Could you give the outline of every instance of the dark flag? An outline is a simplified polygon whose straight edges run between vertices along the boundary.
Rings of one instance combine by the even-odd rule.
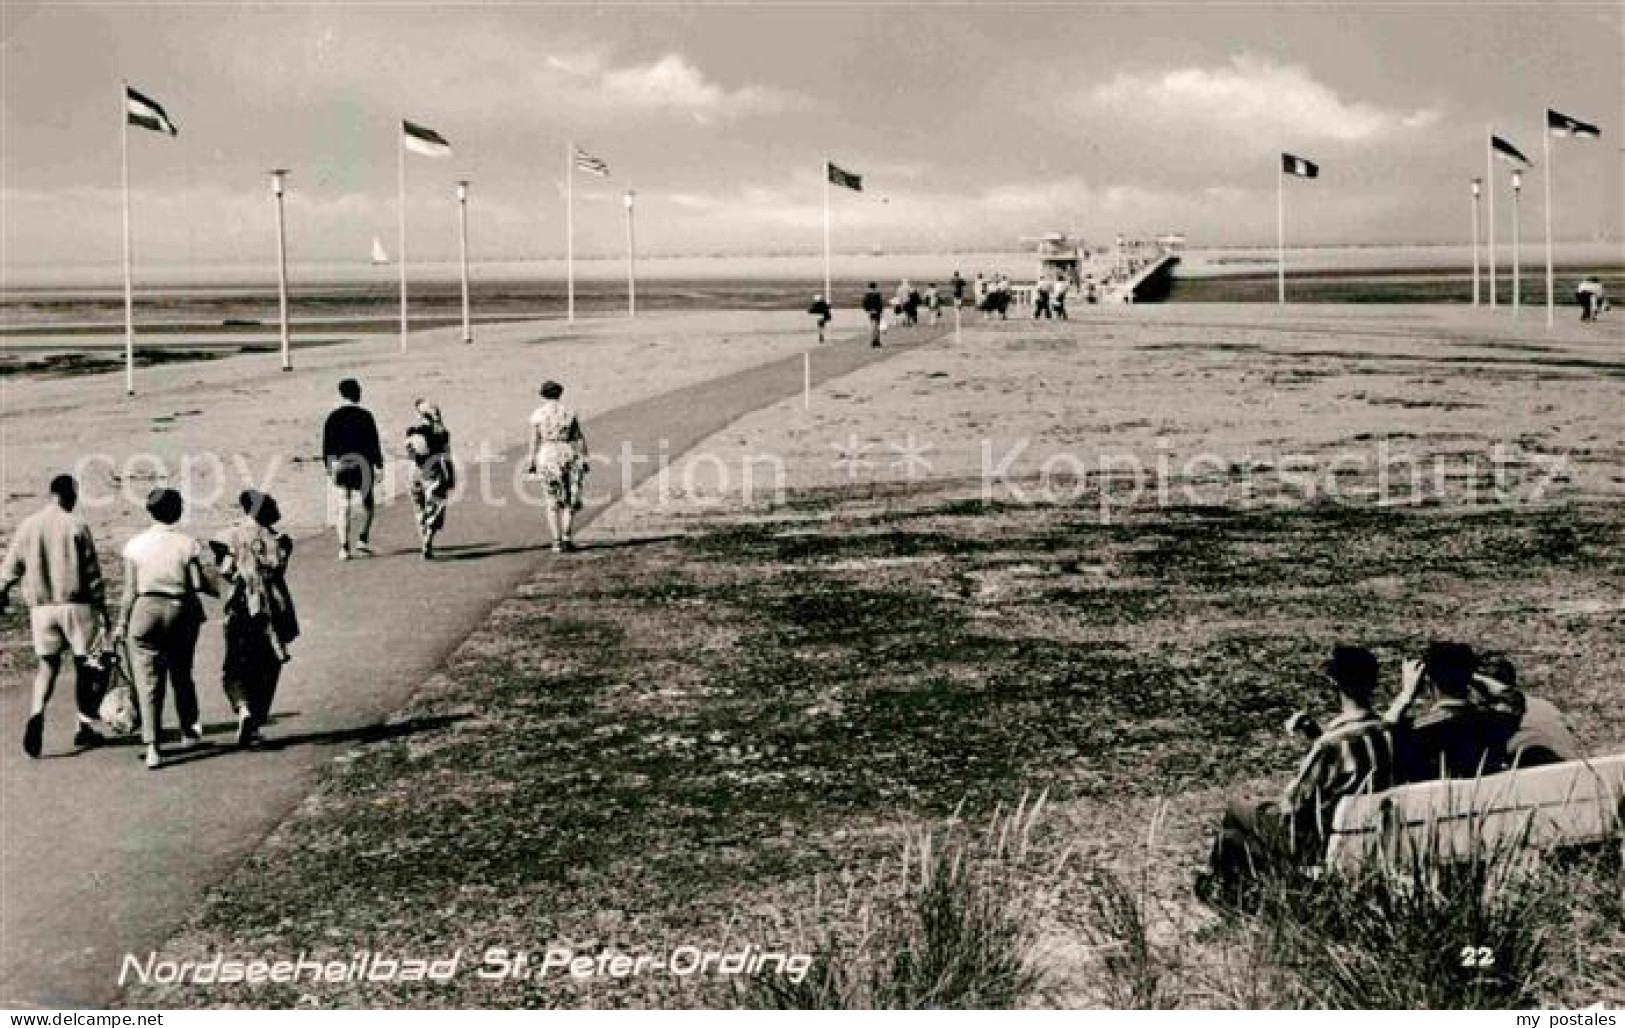
[[[406,149],[421,155],[435,157],[449,156],[452,152],[451,144],[435,130],[403,120],[402,125],[402,142]]]
[[[1596,126],[1552,110],[1547,109],[1547,124],[1550,134],[1554,136],[1589,139],[1600,138],[1600,129]]]
[[[154,131],[166,133],[172,136],[178,135],[178,130],[160,104],[126,85],[126,106],[128,123]]]
[[[1498,136],[1491,134],[1491,147],[1496,156],[1509,163],[1525,167],[1532,167],[1532,162],[1510,142]]]
[[[827,162],[827,169],[828,181],[835,185],[855,191],[862,191],[862,179],[860,175],[842,169],[831,162]]]
[[[1317,163],[1284,152],[1281,156],[1283,173],[1310,179],[1318,178],[1319,168]]]

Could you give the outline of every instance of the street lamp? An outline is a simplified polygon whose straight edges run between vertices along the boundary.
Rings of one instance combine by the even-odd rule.
[[[458,180],[457,185],[457,198],[459,206],[460,261],[463,340],[466,345],[472,342],[470,311],[470,301],[468,259],[467,206],[469,180]]]
[[[270,170],[276,218],[277,261],[281,362],[282,370],[291,371],[291,350],[289,324],[285,249],[284,196],[285,188],[284,179],[290,173],[288,169],[276,168]]]

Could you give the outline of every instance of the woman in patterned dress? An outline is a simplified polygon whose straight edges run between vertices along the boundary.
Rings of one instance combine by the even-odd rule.
[[[531,415],[532,441],[528,472],[545,482],[550,500],[546,507],[555,553],[574,549],[571,533],[575,513],[581,509],[584,482],[588,467],[587,445],[575,412],[561,402],[563,387],[550,379],[539,388],[542,402]]]
[[[267,723],[283,665],[289,658],[287,648],[299,631],[285,576],[294,544],[276,528],[281,516],[275,498],[256,490],[246,490],[238,497],[244,516],[211,543],[227,590],[224,601],[224,656],[221,685],[238,719],[237,746],[248,746],[259,740],[259,730]]]
[[[422,557],[432,559],[435,536],[444,527],[449,496],[455,485],[455,473],[451,453],[451,438],[437,406],[428,400],[419,398],[414,404],[418,419],[406,432],[408,452],[414,464],[410,489],[417,517]]]

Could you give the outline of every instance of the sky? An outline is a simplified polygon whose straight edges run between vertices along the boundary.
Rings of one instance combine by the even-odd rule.
[[[838,251],[1006,248],[1039,231],[1071,231],[1089,240],[1173,231],[1206,245],[1273,244],[1281,151],[1318,161],[1321,178],[1285,182],[1288,240],[1304,243],[1463,242],[1471,232],[1470,177],[1484,175],[1487,126],[1512,140],[1540,166],[1546,105],[1602,126],[1600,141],[1555,140],[1554,221],[1559,239],[1625,238],[1621,140],[1625,140],[1625,6],[1617,3],[927,4],[257,4],[27,3],[0,4],[0,262],[13,269],[119,260],[121,79],[162,103],[181,131],[177,138],[129,128],[132,207],[137,259],[173,263],[261,262],[275,241],[267,168],[288,167],[287,231],[296,260],[364,260],[376,235],[394,252],[400,118],[435,128],[454,145],[451,158],[407,157],[407,212],[412,256],[439,260],[456,256],[455,180],[471,179],[470,232],[481,259],[562,256],[566,149],[573,142],[610,163],[611,179],[575,177],[576,253],[614,255],[624,248],[624,190],[635,190],[639,249],[650,254],[817,253],[822,247],[824,160],[864,175],[864,192],[834,191],[830,220]],[[1524,238],[1539,239],[1543,167],[1525,174]],[[1495,168],[1500,233],[1510,234],[1510,188],[1504,164]]]

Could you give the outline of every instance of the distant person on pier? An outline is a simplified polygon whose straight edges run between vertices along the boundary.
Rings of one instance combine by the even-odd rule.
[[[881,323],[885,308],[885,302],[875,282],[870,282],[861,302],[862,307],[868,316],[871,326],[871,347],[881,347]]]
[[[982,274],[978,273],[975,279],[973,296],[976,308],[982,313],[984,320],[989,316],[990,309],[988,305],[989,285]]]
[[[1063,321],[1068,319],[1066,304],[1071,285],[1069,276],[1063,274],[1056,281],[1052,300],[1055,317]]]
[[[6,609],[12,587],[21,580],[29,609],[32,643],[38,666],[34,680],[30,713],[25,726],[23,749],[30,758],[38,758],[42,753],[45,710],[62,670],[64,650],[71,656],[75,669],[78,728],[72,744],[76,747],[98,746],[103,740],[93,727],[98,718],[99,696],[95,694],[90,665],[95,637],[108,626],[104,581],[90,528],[74,511],[79,497],[75,478],[64,473],[50,480],[50,503],[19,523],[0,569],[0,613]]]
[[[1034,300],[1032,318],[1036,320],[1041,318],[1048,319],[1052,317],[1051,304],[1051,293],[1052,287],[1050,281],[1047,277],[1041,277],[1036,283],[1034,289]]]
[[[819,344],[826,342],[825,329],[832,319],[832,312],[830,304],[826,301],[822,294],[816,294],[806,313],[815,316]]]
[[[360,403],[362,392],[360,384],[355,379],[344,379],[337,388],[345,403],[328,414],[323,433],[323,459],[332,483],[333,517],[339,540],[339,560],[349,560],[352,554],[368,555],[372,553],[369,540],[375,509],[374,490],[378,473],[383,467],[382,450],[374,417]],[[351,525],[357,506],[360,511],[359,529],[354,535],[353,552]]]
[[[1577,286],[1575,296],[1581,307],[1581,322],[1595,321],[1605,304],[1602,284],[1596,275],[1586,275]]]
[[[908,325],[913,326],[918,325],[918,314],[922,299],[919,290],[909,285],[905,279],[907,290],[904,300],[904,316]]]
[[[927,308],[930,313],[933,323],[940,323],[942,316],[942,307],[943,299],[936,283],[931,283],[926,290],[924,299]]]
[[[953,274],[951,281],[952,296],[955,309],[962,307],[965,292],[966,282],[960,273],[957,269]]]

